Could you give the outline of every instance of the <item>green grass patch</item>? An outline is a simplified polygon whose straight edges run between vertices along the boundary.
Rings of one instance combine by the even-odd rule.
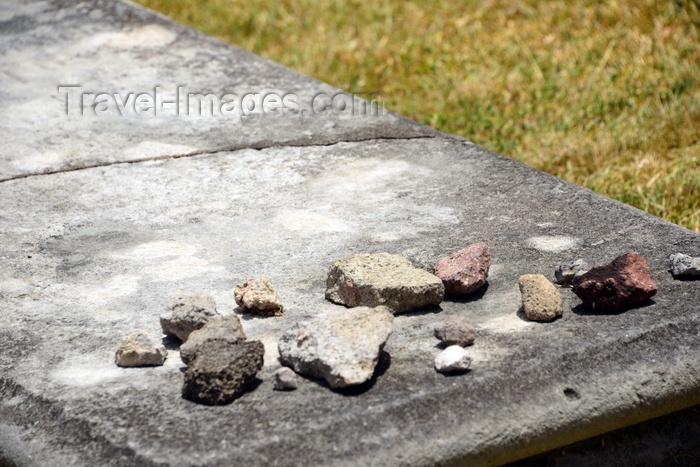
[[[348,91],[382,93],[389,109],[446,132],[461,135],[480,145],[639,208],[700,233],[700,11],[696,0],[523,0],[409,1],[401,0],[350,1],[332,0],[140,0],[140,3],[195,28]]]

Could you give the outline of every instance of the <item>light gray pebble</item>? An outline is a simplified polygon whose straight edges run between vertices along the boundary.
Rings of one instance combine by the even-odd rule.
[[[669,260],[669,268],[674,276],[700,276],[700,257],[692,257],[688,255],[680,253],[670,255]]]

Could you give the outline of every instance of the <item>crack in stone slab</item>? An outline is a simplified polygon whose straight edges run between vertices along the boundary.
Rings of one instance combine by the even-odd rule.
[[[250,145],[236,145],[225,147],[219,149],[195,151],[186,154],[166,155],[156,156],[124,161],[115,161],[84,165],[77,167],[71,167],[38,173],[34,173],[19,175],[5,179],[0,179],[0,184],[13,181],[31,178],[39,176],[47,176],[109,166],[130,164],[187,158],[203,155],[212,155],[225,152],[233,152],[245,150],[261,150],[275,148],[324,147],[332,146],[343,143],[359,143],[372,141],[391,140],[403,140],[407,141],[421,139],[431,139],[435,138],[452,139],[450,135],[441,135],[436,132],[436,135],[422,135],[410,137],[398,137],[386,136],[356,139],[349,139],[335,140],[324,143],[320,142],[316,143],[306,144],[300,140],[294,140],[283,143],[272,143],[262,142]]]

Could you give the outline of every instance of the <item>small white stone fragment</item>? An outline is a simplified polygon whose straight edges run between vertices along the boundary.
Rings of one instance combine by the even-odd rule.
[[[293,370],[287,367],[283,367],[275,372],[274,377],[274,389],[280,391],[296,390],[298,386],[298,380],[299,378]]]
[[[167,356],[167,352],[164,346],[159,343],[157,344],[146,334],[142,332],[124,338],[122,343],[115,355],[115,362],[118,366],[125,367],[154,366],[159,366],[163,364]]]
[[[445,373],[465,371],[469,369],[472,361],[464,348],[458,345],[452,345],[443,350],[435,359],[435,368],[438,372]]]

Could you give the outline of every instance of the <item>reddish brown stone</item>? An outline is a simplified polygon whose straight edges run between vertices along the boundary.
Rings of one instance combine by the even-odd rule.
[[[574,279],[573,288],[574,293],[586,304],[597,311],[620,311],[644,302],[654,296],[657,292],[657,287],[651,277],[649,266],[645,259],[636,253],[628,253],[618,257],[607,265],[593,268],[586,273]]]
[[[437,277],[441,279],[445,287],[445,292],[451,294],[464,295],[468,295],[478,290],[486,284],[491,263],[491,257],[489,247],[482,243],[476,243],[454,253],[448,257],[438,262],[434,267],[434,272]]]

